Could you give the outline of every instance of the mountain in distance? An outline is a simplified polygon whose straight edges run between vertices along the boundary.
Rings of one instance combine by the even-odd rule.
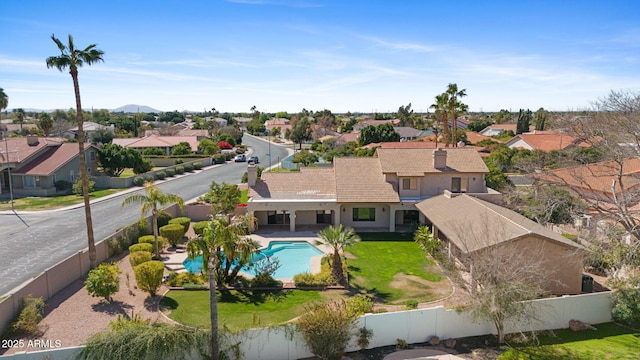
[[[155,109],[152,108],[148,106],[140,105],[131,104],[123,106],[109,111],[113,112],[136,113],[140,112],[143,113],[161,113],[162,111]]]

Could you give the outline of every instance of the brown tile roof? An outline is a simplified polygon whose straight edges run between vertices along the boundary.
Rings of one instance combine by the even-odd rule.
[[[613,181],[616,181],[616,193],[618,193],[620,188],[617,179],[618,174],[622,174],[622,179],[624,186],[627,190],[631,189],[640,185],[640,158],[630,158],[623,161],[621,170],[620,164],[614,161],[608,161],[559,169],[538,175],[536,178],[549,182],[567,186],[578,192],[579,189],[605,194],[609,196],[614,195],[611,188]]]
[[[336,199],[336,187],[333,168],[311,168],[305,167],[299,172],[277,173],[267,172],[263,172],[261,179],[257,180],[256,185],[250,188],[250,196],[254,199],[291,200]]]
[[[391,184],[386,182],[383,175],[379,159],[375,158],[344,158],[339,157],[334,158],[335,180],[336,185],[337,201],[343,203],[343,202],[376,203],[382,202],[387,203],[395,203],[399,202],[399,197]]]
[[[513,211],[468,195],[464,194],[450,198],[440,195],[420,202],[415,206],[454,244],[465,253],[471,253],[495,245],[530,235],[534,235],[546,238],[570,248],[582,248],[577,244],[533,221]]]
[[[35,155],[44,149],[45,147],[54,145],[56,146],[62,143],[66,139],[56,138],[47,138],[39,137],[37,140],[37,144],[33,145],[28,145],[27,138],[25,137],[18,137],[14,138],[10,138],[6,139],[6,145],[4,140],[0,142],[0,153],[3,159],[2,162],[21,163]],[[7,147],[8,149],[8,157],[7,154]]]
[[[111,143],[117,144],[124,147],[141,148],[157,147],[161,148],[166,147],[172,147],[182,142],[186,142],[190,144],[192,151],[197,151],[198,147],[198,141],[196,136],[162,136],[153,134],[148,136],[140,138],[114,138]]]
[[[58,169],[73,159],[78,156],[78,143],[63,143],[56,146],[49,146],[46,151],[24,166],[13,172],[17,174],[35,175],[48,176],[54,173]],[[85,150],[93,146],[90,144],[85,144]]]
[[[577,143],[578,139],[572,136],[554,133],[546,133],[526,133],[517,135],[507,142],[507,146],[510,146],[520,139],[530,145],[533,149],[538,150],[547,151],[564,149]]]
[[[445,148],[447,156],[445,169],[437,169],[433,167],[433,149],[398,149],[380,148],[376,151],[376,155],[380,160],[381,168],[383,173],[414,174],[404,176],[421,176],[427,173],[437,173],[449,171],[454,171],[462,173],[488,173],[489,171],[486,165],[479,155],[476,148],[462,147],[464,148]]]
[[[486,136],[476,132],[471,131],[467,131],[466,134],[467,140],[472,144],[476,144],[476,143],[486,139],[492,140],[492,141],[500,143],[504,143],[504,142],[498,139],[491,137]]]
[[[192,137],[190,136],[203,137],[209,137],[209,135],[208,130],[204,129],[183,129],[185,130],[181,130],[178,132],[178,136],[187,136]]]

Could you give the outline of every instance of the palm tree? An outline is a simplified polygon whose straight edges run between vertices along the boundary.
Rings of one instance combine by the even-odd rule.
[[[466,89],[458,90],[458,86],[454,83],[449,83],[446,93],[448,96],[448,102],[447,107],[452,119],[452,142],[454,147],[457,147],[457,115],[459,112],[463,112],[467,110],[468,106],[458,101],[458,98],[461,98],[467,96]]]
[[[220,350],[218,335],[217,293],[216,292],[219,272],[217,271],[220,266],[220,262],[223,251],[228,258],[232,255],[238,258],[248,258],[255,249],[254,247],[242,245],[238,248],[233,244],[249,244],[253,242],[246,235],[250,234],[256,227],[257,221],[255,217],[251,216],[244,216],[236,221],[230,222],[224,217],[211,218],[204,230],[203,235],[191,240],[188,244],[188,252],[189,258],[194,258],[198,256],[202,256],[203,271],[208,274],[210,295],[211,352],[212,359],[219,360]],[[236,248],[236,254],[226,254],[232,248]],[[225,261],[228,266],[231,261],[230,259]]]
[[[47,68],[55,68],[62,71],[68,68],[73,81],[76,105],[76,112],[78,128],[79,163],[86,222],[88,240],[90,267],[95,269],[96,263],[96,252],[89,198],[89,192],[87,172],[85,162],[84,136],[83,125],[83,114],[78,79],[78,68],[86,64],[90,65],[102,61],[104,52],[95,48],[96,44],[92,44],[83,49],[76,49],[71,35],[68,36],[68,45],[64,44],[52,34],[51,38],[57,46],[61,53],[60,56],[53,56],[46,59]]]
[[[449,101],[448,93],[443,93],[435,97],[436,102],[429,107],[435,109],[436,121],[439,122],[441,127],[446,146],[448,146],[449,142],[449,133],[448,118],[447,105]],[[437,133],[436,135],[436,148],[437,146]]]
[[[20,126],[20,133],[24,132],[23,131],[23,124],[25,116],[25,112],[24,109],[20,108],[14,110],[14,113],[16,113],[16,117]]]
[[[317,245],[325,244],[333,248],[333,258],[331,263],[332,267],[332,274],[338,283],[343,285],[348,286],[342,267],[341,253],[343,252],[344,247],[353,245],[361,239],[352,228],[343,228],[341,223],[337,228],[331,226],[321,230],[318,234],[321,240],[316,241]]]
[[[173,203],[177,203],[181,209],[184,209],[184,201],[180,196],[173,194],[167,194],[162,192],[158,187],[154,185],[152,181],[145,183],[145,194],[133,194],[124,199],[122,206],[133,203],[142,203],[141,211],[142,217],[150,211],[152,216],[152,226],[154,237],[154,248],[156,259],[160,258],[158,239],[158,234],[157,217],[163,206]]]
[[[8,107],[8,95],[5,93],[3,88],[0,88],[0,112]]]

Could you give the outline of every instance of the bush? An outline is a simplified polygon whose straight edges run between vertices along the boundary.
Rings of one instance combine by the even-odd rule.
[[[120,283],[119,278],[121,271],[116,263],[101,263],[98,267],[90,271],[84,283],[89,294],[93,297],[102,297],[111,303],[111,295],[118,292]]]
[[[411,300],[407,300],[405,303],[406,308],[410,310],[413,309],[417,309],[418,305],[418,301],[414,299],[409,299]]]
[[[135,252],[130,254],[129,259],[131,266],[134,267],[145,262],[151,261],[152,259],[152,254],[148,252],[144,251],[138,251],[140,252]]]
[[[143,243],[150,244],[154,247],[155,243],[154,235],[145,235],[143,236],[138,238],[138,243]],[[168,240],[164,237],[159,235],[158,238],[158,244],[160,249],[162,249],[168,244]]]
[[[164,270],[164,264],[160,261],[150,261],[141,264],[134,267],[135,278],[139,288],[144,291],[149,293],[151,297],[155,295],[161,284]]]
[[[79,176],[74,183],[72,187],[73,193],[77,195],[83,195],[81,178]],[[94,191],[95,191],[95,181],[88,179],[88,192],[90,193]]]
[[[162,171],[160,171],[156,173],[157,178],[160,180],[164,179],[167,176],[166,172]]]
[[[175,273],[171,273],[167,279],[166,285],[171,286],[178,287],[183,286],[187,284],[199,285],[203,285],[205,283],[205,279],[202,275],[189,272],[184,272],[179,274]]]
[[[174,161],[174,165],[182,164],[184,162],[183,159],[175,159]]]
[[[226,163],[224,162],[228,160],[227,159],[226,155],[222,154],[217,154],[212,157],[216,165],[217,164],[221,164]]]
[[[297,331],[300,332],[305,343],[311,352],[319,358],[324,359],[342,359],[345,349],[352,337],[352,331],[355,327],[357,317],[349,313],[345,300],[337,300],[331,303],[317,304],[307,307],[307,311],[297,320]]]
[[[109,256],[112,256],[119,255],[124,249],[123,245],[122,247],[122,242],[120,238],[110,238],[107,242],[107,246],[109,250]]]
[[[150,161],[146,159],[142,159],[142,161],[136,163],[133,168],[133,172],[137,175],[137,174],[141,174],[152,170],[153,169],[153,165]],[[135,151],[137,150],[132,150]]]
[[[143,251],[151,253],[153,253],[153,251],[154,245],[145,243],[138,243],[140,244],[135,244],[130,246],[129,248],[129,252],[132,253]]]
[[[167,212],[163,210],[159,212],[156,219],[157,223],[158,229],[161,227],[166,225],[170,223],[168,222],[173,218],[172,215]]]
[[[621,288],[616,290],[614,297],[614,305],[612,309],[612,318],[616,321],[635,328],[640,328],[640,302],[637,300],[640,299],[640,289],[626,287],[628,288]]]
[[[71,182],[64,180],[59,180],[54,183],[54,184],[57,191],[59,191],[71,189],[73,184]]]
[[[145,180],[144,178],[140,176],[136,176],[133,180],[133,184],[136,186],[143,186],[145,182]]]
[[[172,247],[176,247],[181,240],[184,235],[184,227],[179,224],[169,224],[164,226],[159,229],[161,235],[166,238]]]
[[[335,283],[335,279],[329,274],[323,272],[318,274],[302,273],[294,275],[293,279],[296,287],[321,287],[331,285]]]
[[[176,168],[175,169],[177,174],[183,174],[185,171],[185,167],[180,165],[181,166],[176,166]]]
[[[374,302],[371,298],[360,294],[353,297],[347,299],[347,306],[349,313],[354,315],[359,316],[363,315],[367,313],[372,313],[373,309]]]
[[[195,162],[192,164],[195,170],[200,170],[203,166],[204,165],[200,162]]]
[[[19,335],[29,335],[36,336],[41,334],[39,323],[42,320],[45,306],[44,302],[41,297],[35,298],[29,295],[22,300],[22,305],[17,317],[11,325],[10,328],[12,334]]]
[[[186,234],[190,227],[191,221],[192,220],[188,217],[176,217],[178,218],[171,219],[168,224],[177,224],[181,225],[184,229],[183,236]]]
[[[148,182],[153,182],[155,179],[154,175],[150,175],[152,174],[148,175],[145,177],[145,181]]]
[[[194,168],[193,164],[187,163],[189,164],[184,164],[184,168],[186,172],[191,172],[195,169]]]
[[[205,228],[206,228],[209,222],[210,221],[199,221],[201,222],[196,222],[193,226],[194,233],[197,235],[202,236]]]
[[[165,171],[167,175],[167,177],[173,177],[175,174],[176,173],[174,168],[166,168]]]

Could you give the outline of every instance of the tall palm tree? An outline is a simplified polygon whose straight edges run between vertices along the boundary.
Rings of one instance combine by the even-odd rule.
[[[68,69],[73,81],[76,105],[76,112],[78,128],[79,163],[86,222],[88,240],[90,267],[95,269],[96,263],[96,252],[89,198],[89,192],[88,181],[85,158],[83,120],[83,113],[82,109],[78,78],[78,68],[85,64],[90,65],[102,61],[103,51],[96,49],[96,45],[92,44],[83,49],[76,49],[71,35],[68,36],[68,43],[65,45],[52,34],[51,38],[57,46],[61,53],[60,56],[53,56],[46,59],[47,68],[55,68],[61,71]]]
[[[202,256],[203,271],[208,274],[210,295],[211,353],[213,360],[219,360],[220,350],[218,331],[217,294],[218,274],[217,270],[220,266],[221,253],[229,251],[232,244],[242,243],[249,244],[253,240],[248,240],[246,235],[250,234],[256,227],[257,221],[255,217],[251,216],[244,216],[236,221],[230,222],[224,217],[212,218],[208,223],[203,232],[202,236],[191,240],[188,244],[188,254],[190,258],[194,258],[198,256]],[[250,246],[241,246],[235,256],[240,257],[248,258],[253,251]],[[231,263],[227,259],[226,264]]]
[[[449,98],[447,93],[442,93],[442,94],[435,96],[435,103],[430,106],[430,108],[435,109],[436,121],[440,122],[441,127],[446,146],[448,146],[449,142],[449,138],[448,113],[447,105],[449,102]],[[436,146],[437,144],[437,133],[436,135]]]
[[[459,103],[459,98],[467,96],[466,89],[458,90],[458,86],[454,83],[449,83],[446,93],[448,96],[448,103],[447,105],[449,114],[452,120],[452,143],[454,147],[457,147],[457,114],[463,112],[467,110],[468,106],[460,102]]]
[[[23,129],[23,125],[24,119],[26,115],[24,109],[20,108],[14,110],[14,111],[16,114],[17,119],[19,124],[20,124],[20,133],[22,133]]]
[[[350,246],[361,240],[352,228],[343,228],[342,223],[337,227],[328,227],[320,231],[318,234],[321,240],[316,241],[317,246],[318,245],[326,244],[333,248],[333,258],[331,263],[332,267],[332,274],[338,283],[347,286],[348,284],[343,272],[341,254],[343,251],[344,247]]]
[[[8,107],[8,95],[5,93],[3,88],[0,88],[0,112]]]
[[[150,211],[152,216],[152,226],[154,237],[154,250],[156,258],[159,259],[160,255],[158,239],[158,234],[157,217],[163,206],[173,203],[177,203],[181,209],[184,209],[184,201],[180,196],[173,194],[167,194],[163,192],[151,181],[145,183],[145,194],[133,194],[124,199],[121,206],[123,207],[128,204],[137,203],[142,203],[141,211],[142,217]]]

